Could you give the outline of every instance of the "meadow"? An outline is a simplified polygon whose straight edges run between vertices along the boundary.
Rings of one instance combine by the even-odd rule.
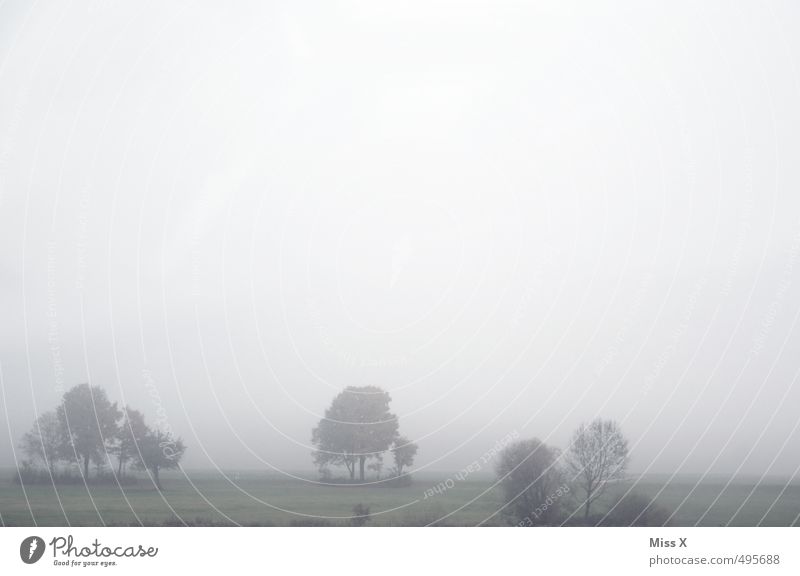
[[[55,488],[45,485],[21,486],[13,482],[11,470],[3,470],[0,479],[0,520],[3,525],[75,526],[126,525],[262,525],[267,526],[350,525],[354,505],[369,505],[371,526],[479,525],[494,526],[506,524],[501,514],[495,514],[503,502],[500,492],[489,477],[454,482],[448,474],[417,474],[412,485],[400,487],[380,485],[355,486],[318,484],[312,481],[254,472],[218,473],[199,471],[165,475],[163,492],[157,492],[145,479],[121,489],[114,485],[65,485]],[[641,478],[636,482],[636,492],[649,497],[656,496],[656,502],[670,513],[675,512],[672,525],[786,526],[793,523],[800,512],[800,484],[766,479],[756,486],[756,480],[736,479],[726,487],[727,479],[680,477],[671,479],[653,476]],[[622,483],[610,490],[605,501],[597,505],[601,514],[618,493],[626,489],[628,484]],[[565,502],[570,511],[576,506],[574,502]]]

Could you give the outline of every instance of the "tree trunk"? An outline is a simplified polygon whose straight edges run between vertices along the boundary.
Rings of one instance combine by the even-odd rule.
[[[162,490],[162,486],[160,482],[159,473],[159,467],[155,466],[152,469],[152,474],[154,483],[157,489],[160,491]]]
[[[122,476],[123,464],[124,460],[122,456],[120,454],[119,460],[118,473],[118,477],[120,477]]]
[[[587,493],[584,510],[584,519],[586,524],[588,524],[588,522],[590,511],[591,496],[591,492],[587,492]]]
[[[84,460],[84,480],[87,480],[89,477],[89,457],[85,455]]]
[[[350,479],[353,480],[354,480],[355,474],[355,462],[352,462],[352,464],[348,466],[348,468],[350,475]]]
[[[365,477],[365,468],[366,456],[362,455],[360,457],[359,455],[360,481],[364,482]]]

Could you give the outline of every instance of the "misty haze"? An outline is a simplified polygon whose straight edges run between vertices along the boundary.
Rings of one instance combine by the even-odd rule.
[[[737,2],[602,5],[565,3],[416,1],[384,6],[368,1],[235,3],[11,2],[0,5],[0,519],[3,525],[758,525],[800,524],[800,328],[800,99],[798,7],[786,2],[759,7]]]

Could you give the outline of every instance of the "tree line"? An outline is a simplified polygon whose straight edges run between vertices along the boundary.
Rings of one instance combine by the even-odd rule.
[[[178,468],[186,448],[181,438],[174,438],[171,432],[148,426],[142,413],[128,406],[120,408],[109,400],[103,388],[82,383],[65,392],[57,409],[39,415],[32,427],[22,438],[20,447],[27,457],[17,475],[19,482],[41,481],[54,483],[73,480],[72,470],[78,469],[78,479],[90,480],[90,464],[96,465],[98,478],[107,468],[112,471],[111,479],[119,481],[126,477],[130,468],[145,471],[158,490],[162,490],[159,471]]]

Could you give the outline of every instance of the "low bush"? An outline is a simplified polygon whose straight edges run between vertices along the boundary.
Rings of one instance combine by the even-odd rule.
[[[601,519],[600,524],[604,526],[669,526],[669,512],[645,496],[635,493],[629,493],[618,499],[607,515]]]

